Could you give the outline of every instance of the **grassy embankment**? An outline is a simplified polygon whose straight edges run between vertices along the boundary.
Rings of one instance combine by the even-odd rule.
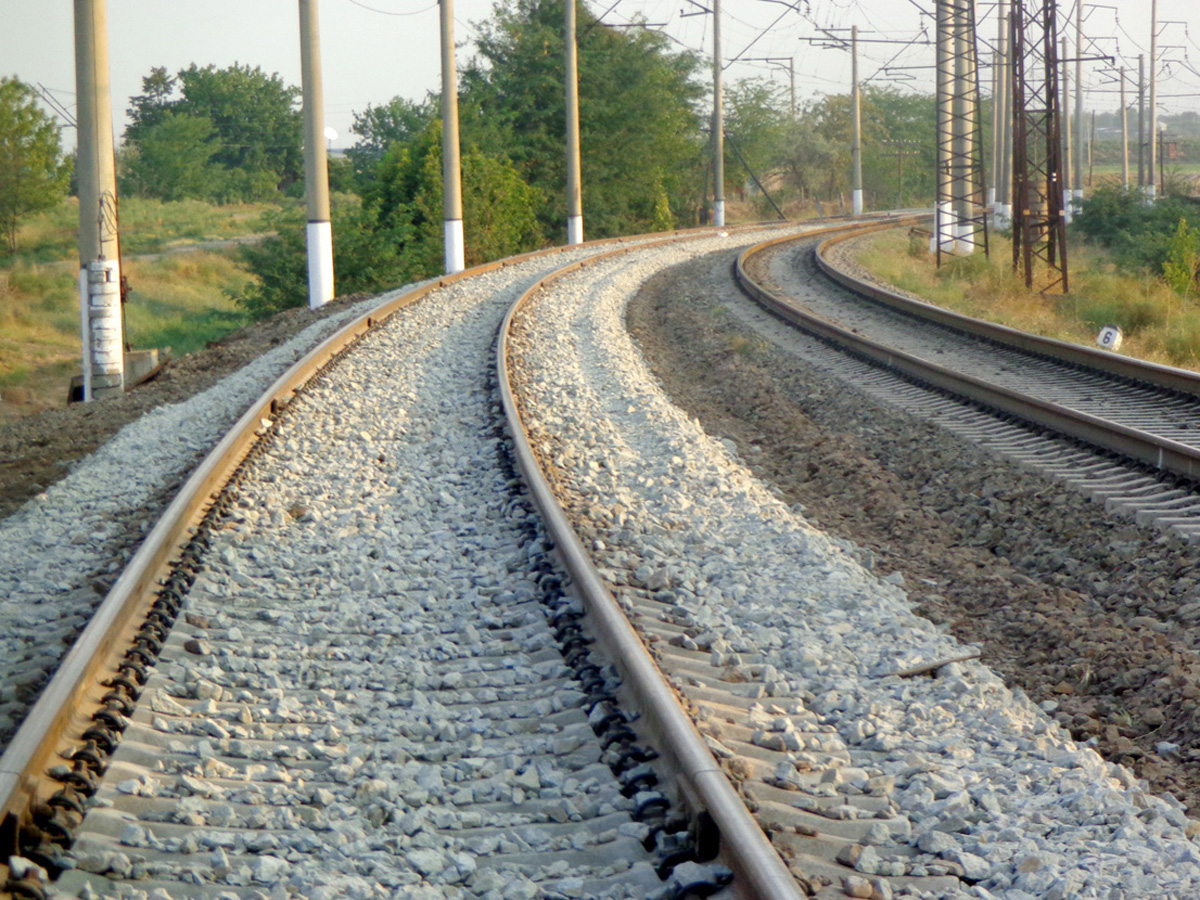
[[[1069,247],[1070,294],[1044,295],[1029,291],[1011,269],[1011,247],[1007,240],[992,235],[990,259],[980,254],[951,260],[939,269],[927,251],[928,238],[910,237],[906,230],[897,229],[879,233],[861,244],[855,255],[857,262],[888,283],[942,306],[971,316],[1004,324],[1021,330],[1066,341],[1093,346],[1100,328],[1111,323],[1123,329],[1122,355],[1190,369],[1200,369],[1200,296],[1181,296],[1151,274],[1136,277],[1118,272],[1101,251],[1072,240]]]
[[[249,319],[223,292],[243,286],[249,276],[236,266],[236,247],[229,243],[253,234],[266,205],[215,206],[197,201],[169,203],[131,198],[121,203],[123,268],[132,288],[126,308],[127,341],[136,349],[171,347],[175,356],[191,352],[245,324]],[[0,391],[21,388],[31,396],[33,407],[64,404],[70,378],[80,370],[80,316],[77,283],[77,203],[72,199],[52,210],[30,218],[20,229],[16,254],[0,254]]]

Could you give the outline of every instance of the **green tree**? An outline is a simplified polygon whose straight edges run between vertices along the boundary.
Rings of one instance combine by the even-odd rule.
[[[143,130],[136,146],[123,158],[124,188],[140,195],[170,201],[211,196],[220,178],[220,172],[212,162],[215,149],[212,143],[214,124],[206,117],[169,113],[156,124]]]
[[[405,144],[413,141],[441,114],[436,96],[430,95],[420,102],[410,101],[398,96],[380,106],[369,106],[362,113],[355,113],[351,131],[359,136],[359,141],[346,152],[359,177],[368,181],[373,179],[376,168],[392,144],[399,142]]]
[[[726,189],[731,188],[740,194],[749,177],[741,160],[732,150],[735,144],[746,164],[760,180],[770,171],[781,166],[787,154],[789,136],[792,130],[787,101],[778,87],[760,77],[733,82],[726,93]]]
[[[1186,295],[1195,287],[1197,277],[1200,272],[1200,230],[1189,226],[1186,219],[1180,218],[1176,231],[1169,244],[1166,257],[1163,264],[1163,277],[1167,284],[1178,293]]]
[[[52,119],[38,106],[34,90],[16,78],[0,78],[0,222],[5,232],[9,252],[15,251],[17,246],[16,234],[20,218],[29,213],[54,206],[65,196],[70,177],[70,166],[63,158],[58,130]]]
[[[207,120],[212,131],[207,140],[212,164],[225,172],[213,189],[218,199],[256,199],[278,188],[285,188],[303,178],[303,160],[301,142],[302,121],[298,106],[300,89],[285,84],[277,74],[268,75],[259,68],[238,64],[220,70],[212,65],[201,68],[193,64],[171,79],[163,68],[155,68],[143,81],[143,94],[132,98],[129,111],[131,122],[125,133],[125,142],[141,159],[144,140],[163,139],[159,130],[170,118],[189,117]]]
[[[510,161],[468,145],[462,150],[462,190],[465,252],[468,266],[536,248],[542,241],[537,215],[539,192],[524,182]],[[380,227],[392,229],[406,217],[413,227],[413,234],[409,252],[424,274],[432,275],[443,270],[442,128],[440,120],[434,120],[418,138],[406,145],[394,143],[381,165],[375,198]]]
[[[409,282],[418,276],[418,268],[406,247],[413,232],[402,214],[393,216],[388,226],[381,227],[376,212],[352,195],[333,195],[332,222],[335,278],[338,297],[360,292],[374,293]],[[306,236],[302,212],[268,214],[262,227],[276,233],[258,245],[245,245],[238,250],[241,261],[255,279],[231,297],[258,319],[286,309],[306,305],[308,288]]]
[[[603,26],[582,7],[579,11],[579,78],[581,147],[585,217],[590,235],[601,236],[647,230],[654,220],[659,198],[654,187],[660,181],[673,207],[681,216],[697,199],[703,171],[699,166],[703,143],[698,133],[698,105],[704,91],[694,79],[701,63],[692,53],[671,53],[667,37],[651,29],[620,31]],[[463,139],[495,155],[509,158],[524,181],[546,198],[538,216],[547,239],[561,240],[566,220],[563,7],[563,0],[508,0],[496,7],[493,20],[480,28],[476,59],[463,74]]]

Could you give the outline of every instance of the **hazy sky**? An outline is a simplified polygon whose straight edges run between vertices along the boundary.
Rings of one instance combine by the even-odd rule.
[[[864,80],[932,91],[933,46],[905,41],[933,38],[932,0],[797,0],[791,8],[782,0],[722,0],[723,56],[729,61],[726,80],[759,75],[787,84],[787,59],[794,60],[798,100],[849,90],[849,53],[808,43],[822,28],[845,29],[858,24],[862,41],[860,71]],[[295,0],[108,0],[113,105],[119,131],[130,96],[141,92],[141,78],[157,65],[174,72],[191,64],[227,66],[235,62],[259,66],[299,86],[298,6]],[[327,124],[340,134],[335,147],[350,145],[353,113],[400,95],[414,100],[440,87],[438,9],[435,0],[323,0],[320,15]],[[70,109],[74,106],[73,4],[67,0],[0,0],[0,73],[42,85]],[[1171,111],[1200,108],[1200,5],[1193,0],[1160,0],[1160,108]],[[614,26],[639,19],[670,35],[679,46],[711,54],[712,19],[690,0],[587,0],[590,11]],[[1088,53],[1121,56],[1135,74],[1138,53],[1148,53],[1150,0],[1107,0],[1094,6],[1085,3],[1085,36],[1097,39]],[[489,19],[494,0],[455,0],[455,16],[460,65],[471,53],[477,24]],[[1105,63],[1088,63],[1084,81],[1091,92],[1088,106],[1108,110],[1119,105],[1102,73]],[[996,33],[994,3],[979,2],[979,33],[990,43]],[[757,57],[778,58],[776,63],[739,61]]]

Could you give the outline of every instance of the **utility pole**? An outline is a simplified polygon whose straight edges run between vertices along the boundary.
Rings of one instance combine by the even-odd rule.
[[[1041,10],[1028,17],[1024,2],[1013,3],[1010,22],[1010,56],[1013,69],[1013,269],[1022,272],[1027,288],[1042,281],[1041,293],[1056,289],[1069,292],[1065,219],[1062,206],[1066,194],[1062,183],[1063,147],[1059,106],[1067,93],[1058,89],[1064,69],[1058,56],[1056,3],[1052,0],[1042,0]]]
[[[980,245],[988,253],[986,193],[978,110],[978,75],[974,0],[936,0],[938,194],[932,251],[936,252],[939,266],[943,252],[971,253]]]
[[[725,227],[723,108],[722,65],[721,46],[721,15],[720,0],[713,0],[712,8],[714,21],[713,30],[713,64],[714,100],[712,130],[713,151],[714,189],[713,226]]]
[[[1076,205],[1069,208],[1074,212],[1083,199],[1084,130],[1083,88],[1082,75],[1083,49],[1083,0],[1076,0],[1075,57],[1075,162],[1073,185],[1073,198]]]
[[[1158,29],[1157,12],[1158,0],[1151,0],[1151,14],[1149,92],[1149,126],[1148,133],[1151,144],[1151,151],[1149,156],[1146,191],[1147,198],[1152,202],[1155,198],[1157,193],[1155,159],[1153,144],[1157,130],[1157,35]]]
[[[936,37],[937,147],[937,195],[931,251],[936,252],[939,263],[943,252],[952,251],[954,244],[954,228],[951,221],[953,208],[951,201],[953,136],[951,99],[955,86],[955,70],[952,50],[953,40],[951,0],[937,0],[935,5]]]
[[[1093,185],[1095,145],[1096,133],[1096,111],[1092,110],[1090,116],[1090,134],[1088,146],[1088,171],[1087,184],[1089,188]]]
[[[334,270],[327,158],[324,136],[324,120],[318,13],[318,0],[299,0],[303,106],[306,208],[307,215],[306,236],[308,267],[309,308],[316,309],[334,298]]]
[[[579,122],[578,74],[576,22],[576,0],[565,0],[564,42],[565,46],[567,180],[567,244],[572,245],[581,244],[584,240],[581,189],[581,156]]]
[[[1069,58],[1069,40],[1065,36],[1061,39],[1062,83],[1062,125],[1064,132],[1062,137],[1064,165],[1062,172],[1062,211],[1067,223],[1071,222],[1071,180],[1074,172],[1073,161],[1073,143],[1069,68],[1066,62]]]
[[[1001,123],[1002,137],[998,170],[998,203],[995,223],[997,228],[1008,228],[1012,221],[1013,110],[1013,57],[1014,49],[1010,38],[1011,24],[1011,9],[1002,19],[1005,38],[1005,48],[1003,67],[1001,74],[1001,92],[1004,115]]]
[[[1138,58],[1139,66],[1138,99],[1138,188],[1141,193],[1145,191],[1145,117],[1146,95],[1145,58],[1144,54],[1139,54]]]
[[[1128,111],[1126,95],[1126,82],[1125,67],[1121,66],[1119,70],[1120,78],[1120,93],[1122,140],[1122,185],[1125,190],[1129,190],[1130,172],[1128,119]]]
[[[997,35],[995,49],[993,56],[993,82],[992,99],[993,105],[992,180],[988,201],[993,213],[994,221],[997,214],[997,205],[1001,202],[999,198],[999,185],[1003,148],[1004,94],[1004,72],[1006,5],[1005,0],[997,0]]]
[[[78,127],[77,170],[79,189],[79,230],[82,363],[84,402],[119,395],[124,391],[124,340],[121,300],[121,280],[106,10],[105,0],[74,0],[74,15]]]
[[[460,151],[455,51],[453,33],[453,0],[440,0],[440,14],[442,78],[443,169],[444,245],[444,262],[447,275],[461,272],[465,267],[465,246],[463,228]]]
[[[851,27],[852,89],[852,102],[853,106],[852,117],[852,206],[854,215],[862,215],[864,208],[862,166],[861,100],[858,66],[858,29],[856,25]]]

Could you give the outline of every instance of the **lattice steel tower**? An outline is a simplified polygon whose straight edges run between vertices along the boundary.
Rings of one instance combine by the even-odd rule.
[[[1066,237],[1066,221],[1063,206],[1064,169],[1061,134],[1056,3],[1052,0],[1014,0],[1011,14],[1010,43],[1012,56],[1013,148],[1013,269],[1023,272],[1026,285],[1031,289],[1040,281],[1040,292],[1069,291]]]
[[[933,243],[940,265],[943,252],[970,253],[979,248],[988,251],[987,203],[984,182],[983,147],[979,109],[979,91],[975,12],[975,0],[936,0],[938,190]]]

